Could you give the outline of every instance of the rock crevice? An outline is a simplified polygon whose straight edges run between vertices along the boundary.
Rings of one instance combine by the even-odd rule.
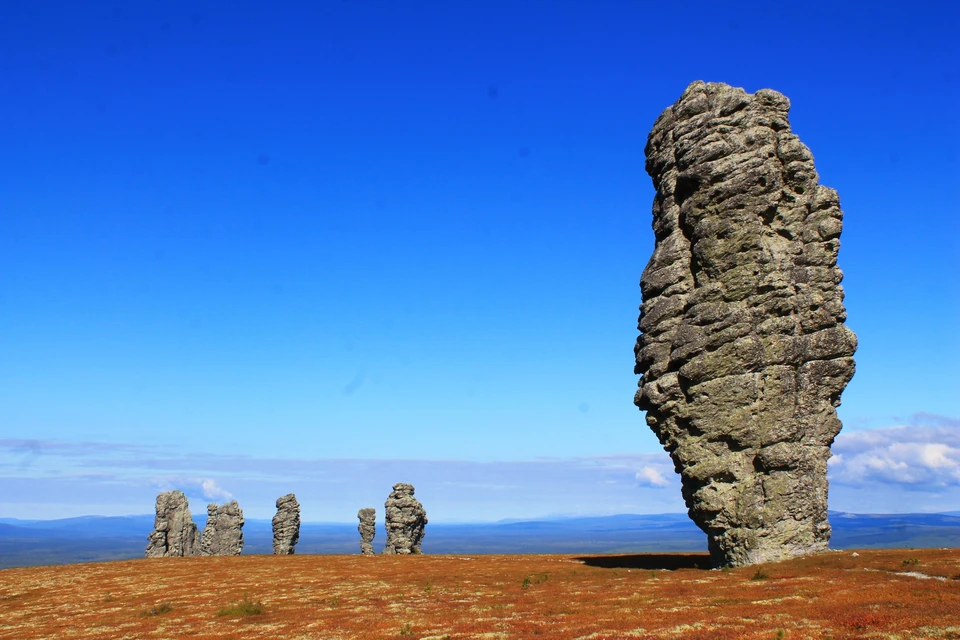
[[[844,325],[842,274],[836,264],[842,220],[837,192],[819,184],[811,153],[791,131],[787,117],[790,104],[786,96],[765,88],[751,95],[736,87],[697,81],[657,119],[646,145],[646,168],[657,191],[653,205],[654,252],[641,278],[642,300],[635,372],[642,375],[634,402],[646,412],[646,421],[674,460],[691,519],[707,533],[712,560],[717,565],[739,565],[772,561],[824,550],[828,544],[826,465],[832,442],[842,426],[836,414],[842,391],[853,375],[856,338]]]

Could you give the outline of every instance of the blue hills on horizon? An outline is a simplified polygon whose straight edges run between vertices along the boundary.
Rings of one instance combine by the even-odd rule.
[[[706,536],[682,513],[662,514],[627,514],[593,517],[570,517],[473,523],[429,523],[423,545],[427,554],[498,554],[553,553],[619,554],[659,552],[706,552]],[[154,515],[127,516],[85,516],[54,520],[25,520],[0,517],[0,568],[142,558]],[[832,548],[925,548],[960,547],[960,512],[905,514],[857,514],[831,511]],[[355,523],[303,522],[297,554],[358,554],[359,536]],[[244,528],[244,554],[269,554],[272,550],[271,521],[266,519],[247,519]],[[373,544],[382,544],[384,535],[381,524]]]

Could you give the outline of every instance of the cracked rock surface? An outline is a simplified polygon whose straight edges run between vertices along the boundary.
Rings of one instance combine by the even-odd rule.
[[[180,491],[171,491],[158,494],[156,502],[154,530],[149,534],[145,557],[177,557],[197,555],[199,550],[196,545],[197,527],[193,521],[185,494]]]
[[[361,538],[361,553],[364,555],[374,555],[374,551],[372,543],[375,536],[376,512],[375,508],[363,508],[358,511],[358,517],[359,521],[358,528]]]
[[[424,536],[424,530],[427,523],[426,513],[422,505],[414,496],[415,489],[411,484],[399,483],[393,486],[393,490],[385,503],[386,515],[385,522],[387,538],[383,554],[421,554],[421,543]]]
[[[642,300],[635,372],[642,375],[635,401],[681,475],[683,496],[692,519],[706,533],[713,564],[735,566],[774,561],[826,550],[831,531],[827,518],[827,462],[832,442],[842,427],[836,413],[841,393],[854,374],[855,335],[847,327],[837,256],[843,220],[836,191],[819,184],[811,153],[789,129],[789,99],[767,88],[752,94],[727,85],[696,81],[657,120],[646,143],[646,168],[657,191],[653,205],[654,252],[641,277]]]
[[[244,524],[243,512],[235,499],[218,507],[215,503],[210,503],[207,508],[207,521],[201,536],[201,542],[200,555],[209,556],[235,556],[241,554],[243,547],[243,539],[242,528]]]
[[[300,507],[294,493],[290,493],[278,498],[276,502],[277,511],[272,520],[273,544],[273,554],[278,555],[294,555],[295,546],[299,540],[300,520]]]

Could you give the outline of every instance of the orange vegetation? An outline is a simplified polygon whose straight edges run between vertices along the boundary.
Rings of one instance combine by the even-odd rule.
[[[261,556],[173,558],[48,567],[19,568],[0,571],[0,638],[279,638],[328,640],[354,638],[641,638],[790,638],[960,638],[960,550],[898,550],[835,552],[780,563],[729,570],[703,570],[708,558],[698,554],[575,557],[570,555],[458,556]]]

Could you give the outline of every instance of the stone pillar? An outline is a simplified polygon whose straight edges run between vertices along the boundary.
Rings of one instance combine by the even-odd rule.
[[[155,528],[148,537],[148,543],[144,557],[177,557],[197,555],[198,550],[196,546],[197,528],[193,521],[185,494],[180,491],[161,492],[157,497],[155,511]]]
[[[427,522],[426,513],[420,502],[413,497],[415,490],[411,484],[400,483],[393,485],[393,491],[385,502],[386,520],[385,524],[387,537],[384,554],[421,554],[421,544]]]
[[[358,528],[361,538],[361,553],[364,555],[374,555],[372,543],[375,536],[376,509],[372,508],[363,508],[358,511],[358,515],[359,523]]]
[[[207,521],[201,537],[201,544],[200,555],[209,556],[235,556],[241,554],[243,547],[243,539],[242,528],[244,524],[243,513],[236,500],[232,501],[218,507],[215,503],[209,504],[207,510]]]
[[[294,549],[299,539],[300,519],[300,509],[294,493],[290,493],[277,499],[276,504],[277,511],[272,520],[273,540],[273,553],[277,555],[294,555]]]
[[[831,445],[842,426],[836,412],[841,393],[854,373],[855,335],[843,324],[846,317],[837,258],[843,218],[836,191],[819,184],[811,153],[789,129],[789,99],[767,88],[750,95],[740,88],[696,81],[655,122],[646,146],[646,168],[656,189],[653,207],[654,252],[641,278],[642,300],[635,372],[642,375],[635,401],[681,475],[683,495],[691,518],[706,533],[713,564],[734,566],[774,561],[826,550],[831,531],[827,518],[827,464]]]

